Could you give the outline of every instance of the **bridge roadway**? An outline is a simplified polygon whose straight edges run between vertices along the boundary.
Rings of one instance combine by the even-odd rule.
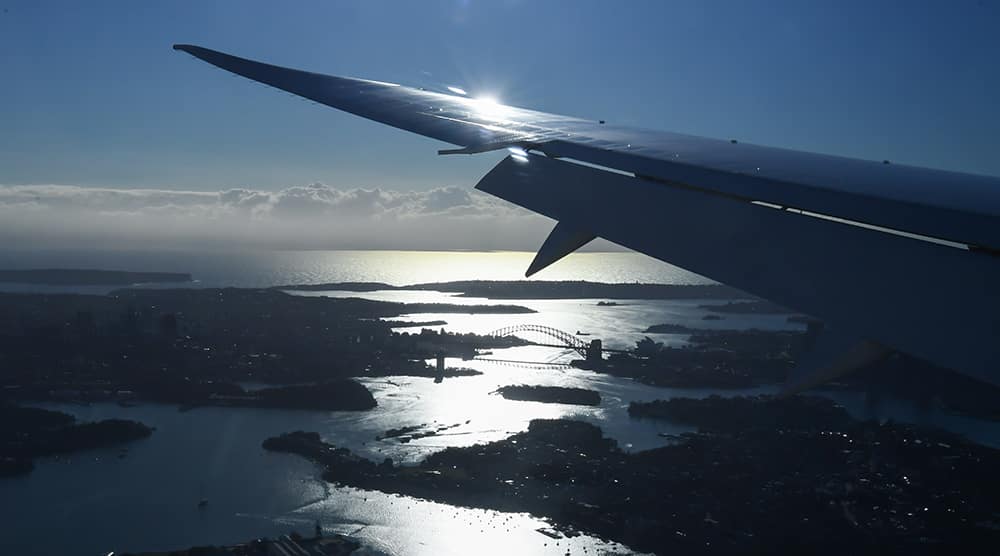
[[[530,342],[530,345],[544,347],[558,348],[567,349],[573,349],[579,352],[579,350],[575,346],[555,344],[542,343],[526,340]],[[619,353],[630,353],[630,350],[605,348],[601,347],[600,352]],[[585,350],[588,348],[584,348]]]

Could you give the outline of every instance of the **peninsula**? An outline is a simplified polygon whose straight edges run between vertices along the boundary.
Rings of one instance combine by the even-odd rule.
[[[389,458],[378,464],[322,441],[318,433],[294,432],[265,440],[264,449],[300,454],[322,466],[325,480],[348,486],[413,496],[456,505],[529,513],[547,519],[566,534],[578,531],[623,543],[636,550],[664,554],[728,554],[769,553],[777,546],[790,553],[822,554],[869,553],[922,554],[931,552],[972,553],[1000,542],[995,512],[1000,486],[993,478],[1000,461],[1000,451],[976,445],[950,434],[908,425],[854,421],[828,401],[750,400],[730,406],[716,400],[691,401],[684,413],[705,415],[735,409],[734,421],[749,412],[791,410],[799,419],[784,419],[777,428],[767,415],[722,431],[683,434],[664,447],[635,453],[625,452],[593,425],[573,420],[533,420],[527,430],[500,441],[436,452],[416,466],[396,466]],[[813,416],[833,426],[821,431],[810,423]]]
[[[33,458],[105,447],[144,438],[152,434],[153,429],[136,421],[112,419],[97,422],[77,423],[75,417],[66,413],[36,408],[11,405],[0,401],[0,477],[23,474],[32,471],[34,467]]]

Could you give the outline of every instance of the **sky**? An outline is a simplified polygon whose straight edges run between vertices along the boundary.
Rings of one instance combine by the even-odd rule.
[[[501,155],[436,157],[442,144],[307,102],[233,76],[171,49],[172,43],[191,43],[299,69],[382,80],[440,90],[450,85],[514,105],[630,125],[782,147],[1000,176],[1000,93],[1000,5],[996,2],[855,1],[495,1],[219,2],[61,2],[0,0],[0,246],[119,244],[342,248],[533,248],[551,223],[469,190]]]

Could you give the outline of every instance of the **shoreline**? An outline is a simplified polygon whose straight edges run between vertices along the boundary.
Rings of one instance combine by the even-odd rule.
[[[762,398],[748,401],[752,415],[765,409],[762,422],[742,421],[736,427],[680,435],[670,445],[636,453],[623,452],[594,425],[572,420],[533,419],[528,430],[499,441],[436,452],[415,466],[396,466],[390,458],[379,464],[322,441],[318,434],[299,431],[268,438],[262,445],[266,450],[294,453],[322,466],[324,480],[344,486],[398,494],[465,507],[527,513],[551,521],[557,528],[618,542],[640,551],[694,554],[738,554],[788,543],[778,523],[788,515],[798,515],[799,548],[824,555],[889,546],[919,551],[924,538],[937,539],[937,545],[960,550],[1000,540],[1000,532],[975,525],[990,518],[999,487],[984,487],[1000,460],[1000,452],[939,431],[913,426],[856,421],[826,399],[798,401],[792,410],[807,417],[818,411],[831,430],[786,421],[784,428],[774,428],[769,417],[788,409],[785,401]],[[927,500],[944,483],[965,502],[959,506]],[[731,402],[688,400],[707,416],[730,410]],[[915,478],[908,470],[928,458],[949,466],[929,465]],[[820,548],[813,542],[820,537],[837,539]],[[873,498],[884,501],[873,509],[866,501]],[[866,464],[865,453],[876,459]]]

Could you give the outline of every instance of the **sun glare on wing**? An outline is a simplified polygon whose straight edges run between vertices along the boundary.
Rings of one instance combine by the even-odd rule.
[[[516,147],[508,147],[507,150],[511,153],[511,157],[515,160],[519,162],[524,163],[528,161],[528,153],[523,148],[514,146]]]
[[[500,103],[500,101],[494,97],[487,96],[483,97],[473,98],[469,99],[469,106],[473,111],[473,115],[477,118],[494,122],[502,122],[509,118],[511,112],[510,108]]]

